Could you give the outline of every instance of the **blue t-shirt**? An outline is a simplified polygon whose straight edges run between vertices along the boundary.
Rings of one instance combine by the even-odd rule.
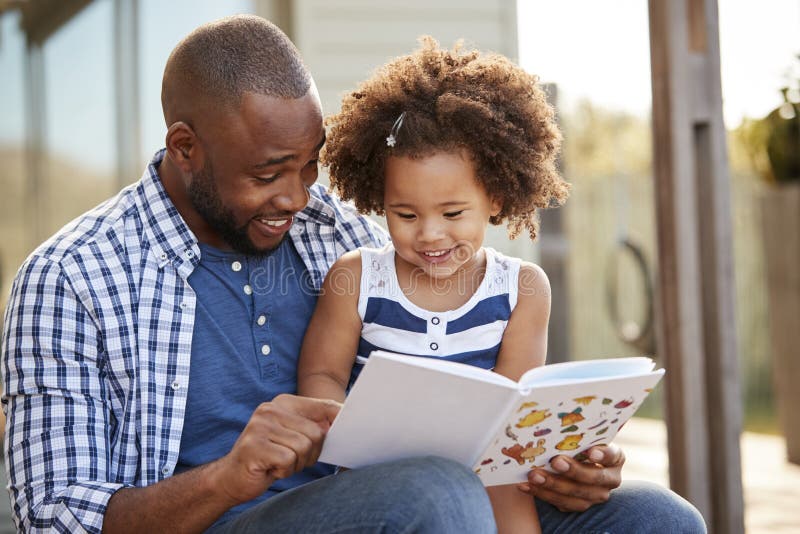
[[[317,293],[308,272],[290,239],[285,239],[272,254],[257,257],[219,250],[200,243],[201,261],[188,280],[197,298],[186,411],[176,473],[213,461],[228,453],[258,405],[282,393],[296,393],[297,362],[303,338],[317,299]],[[229,520],[233,515],[280,492],[332,473],[334,469],[326,464],[318,464],[288,478],[277,481],[265,494],[253,501],[237,506],[223,516],[218,522]]]

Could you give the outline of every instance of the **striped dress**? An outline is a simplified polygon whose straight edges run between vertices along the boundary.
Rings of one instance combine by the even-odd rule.
[[[362,327],[353,379],[357,376],[372,351],[381,350],[425,357],[441,358],[489,369],[494,367],[505,328],[517,301],[519,272],[521,260],[505,256],[491,248],[486,248],[486,271],[480,286],[468,301],[457,309],[441,312],[428,311],[412,303],[401,290],[395,269],[395,250],[390,243],[379,249],[361,248],[362,270],[358,310],[362,323]]]

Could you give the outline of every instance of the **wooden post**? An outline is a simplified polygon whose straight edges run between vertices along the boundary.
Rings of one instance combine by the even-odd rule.
[[[44,92],[44,64],[42,44],[28,39],[26,43],[25,62],[25,93],[24,97],[26,129],[26,175],[24,204],[26,208],[27,235],[25,237],[26,250],[31,250],[46,237],[43,233],[42,215],[49,207],[44,205],[41,193],[44,180],[45,154],[45,122],[46,114]]]
[[[550,320],[548,327],[548,343],[547,360],[548,364],[568,361],[573,359],[569,345],[569,302],[567,270],[568,252],[568,240],[565,234],[563,220],[565,207],[540,211],[540,256],[539,263],[547,275],[550,282],[552,295]],[[557,109],[558,95],[557,86],[551,83],[544,86],[548,98],[548,102]],[[563,164],[559,160],[559,168],[563,169]]]
[[[120,189],[138,179],[140,175],[142,158],[141,141],[141,120],[139,90],[139,0],[115,0],[113,5],[114,41],[114,62],[116,143],[116,171],[117,185]]]
[[[762,238],[764,247],[768,296],[770,333],[772,353],[772,370],[775,399],[781,430],[785,437],[787,457],[789,461],[800,465],[800,419],[797,415],[797,410],[800,405],[800,388],[796,382],[800,374],[800,352],[797,345],[800,322],[800,270],[797,265],[800,260],[800,235],[797,230],[800,226],[800,183],[789,183],[775,184],[763,191],[760,204],[761,208]]]
[[[715,0],[649,0],[653,104],[654,160],[658,246],[657,351],[666,364],[666,405],[671,487],[698,507],[713,533],[744,533],[740,454],[741,412],[735,334],[729,180],[721,95],[717,4]]]

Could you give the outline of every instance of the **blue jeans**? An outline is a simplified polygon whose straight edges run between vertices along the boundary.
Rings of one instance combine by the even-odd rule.
[[[623,483],[622,486],[612,491],[610,499],[602,505],[596,505],[581,513],[565,513],[546,503],[537,500],[537,508],[543,533],[552,534],[580,533],[585,534],[605,533],[610,534],[624,533],[649,534],[661,533],[702,534],[706,532],[706,526],[702,516],[689,502],[671,491],[651,483],[633,481]]]
[[[496,532],[490,503],[481,482],[470,470],[452,461],[433,457],[392,462],[344,472],[289,490],[247,510],[237,517],[210,530],[212,534],[243,533],[414,533],[419,532],[442,533]]]
[[[438,458],[423,458],[388,463],[340,473],[288,491],[252,508],[233,519],[210,530],[210,534],[255,533],[359,533],[363,532],[402,533],[420,532],[433,533],[492,533],[496,531],[488,498],[480,482],[468,469],[451,461]],[[639,482],[628,482],[612,492],[610,500],[581,513],[564,513],[546,503],[536,501],[543,533],[568,533],[706,533],[702,517],[692,505],[674,493],[657,485]]]

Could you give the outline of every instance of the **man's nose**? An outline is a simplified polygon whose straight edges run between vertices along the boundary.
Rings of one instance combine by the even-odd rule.
[[[300,176],[293,177],[288,177],[284,182],[284,186],[272,201],[276,208],[284,211],[293,213],[301,211],[307,205],[309,198],[309,193]]]

